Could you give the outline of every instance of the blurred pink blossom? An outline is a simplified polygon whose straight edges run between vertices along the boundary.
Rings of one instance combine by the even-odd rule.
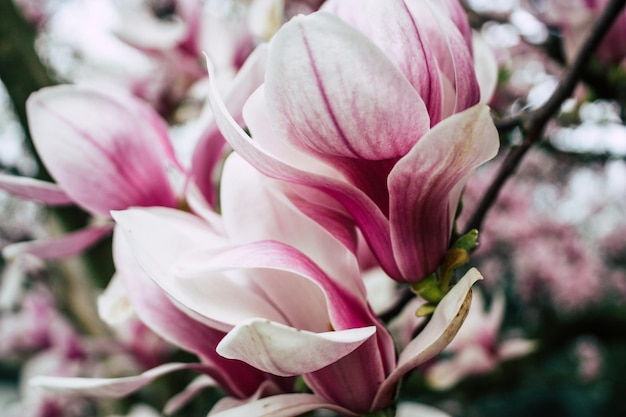
[[[443,353],[449,355],[434,360],[434,363],[426,367],[426,377],[430,385],[436,389],[448,389],[467,376],[483,374],[495,370],[501,362],[528,354],[535,349],[535,342],[526,339],[501,337],[500,330],[504,314],[504,294],[498,293],[493,297],[489,311],[485,309],[483,297],[479,291],[475,291],[469,313],[458,334],[446,348]]]

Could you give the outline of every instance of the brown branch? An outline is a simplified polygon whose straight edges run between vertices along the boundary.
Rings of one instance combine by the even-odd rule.
[[[521,123],[525,136],[521,144],[510,149],[494,181],[489,187],[479,205],[466,226],[466,232],[474,228],[479,229],[490,208],[495,202],[501,189],[505,183],[513,174],[530,148],[536,143],[542,139],[543,133],[548,122],[557,112],[564,101],[570,97],[591,59],[594,52],[608,31],[626,3],[626,0],[612,0],[607,6],[599,19],[594,26],[590,35],[582,47],[572,65],[566,71],[561,81],[552,95],[544,105],[537,109],[524,115]]]

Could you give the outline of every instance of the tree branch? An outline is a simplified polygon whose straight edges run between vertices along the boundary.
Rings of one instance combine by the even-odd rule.
[[[465,228],[465,233],[474,228],[479,229],[488,211],[495,202],[501,189],[505,183],[513,174],[530,148],[541,139],[547,123],[556,113],[564,101],[573,93],[574,89],[581,78],[593,54],[626,3],[626,0],[611,0],[594,26],[589,37],[582,47],[572,65],[566,71],[561,81],[552,95],[543,106],[523,116],[521,122],[525,137],[521,144],[510,149],[494,181],[490,186]]]

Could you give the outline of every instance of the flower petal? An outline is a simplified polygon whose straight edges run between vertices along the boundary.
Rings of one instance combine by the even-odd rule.
[[[378,47],[359,32],[332,14],[322,12],[311,15],[296,17],[282,27],[272,40],[265,86],[270,117],[278,126],[278,131],[304,149],[323,157],[380,160],[396,158],[405,154],[430,125],[428,114],[421,98],[404,76]]]
[[[50,206],[67,205],[72,204],[73,200],[57,185],[52,183],[22,176],[17,176],[0,173],[0,189],[4,190],[17,197],[30,200]]]
[[[448,246],[453,220],[461,190],[470,174],[476,167],[495,156],[499,146],[498,135],[489,114],[489,109],[482,103],[464,112],[451,116],[437,125],[412,149],[410,153],[396,164],[389,177],[391,237],[396,259],[406,281],[418,281],[434,271],[438,266]]]
[[[168,166],[178,168],[168,136],[166,125],[152,109],[137,99],[121,94],[115,95],[82,87],[69,85],[45,88],[33,94],[29,99],[27,105],[29,124],[38,152],[52,176],[74,201],[94,213],[109,217],[109,211],[122,209],[132,206],[176,206],[176,196],[168,180],[166,170]]]
[[[226,332],[230,331],[235,324],[251,317],[264,317],[274,320],[281,320],[281,316],[273,305],[261,295],[237,281],[223,276],[217,270],[203,270],[198,280],[190,279],[179,279],[180,270],[175,270],[175,266],[182,264],[192,266],[203,260],[194,258],[194,254],[199,253],[203,256],[211,251],[219,251],[227,242],[223,237],[215,234],[203,220],[193,215],[172,209],[160,208],[136,208],[120,212],[113,212],[114,217],[120,226],[136,260],[146,272],[176,303],[184,312],[207,326]],[[191,258],[189,263],[186,258]]]
[[[201,358],[203,362],[211,365],[211,370],[207,372],[224,388],[230,393],[238,397],[245,397],[251,394],[263,380],[263,376],[254,369],[240,362],[227,360],[217,354],[215,349],[219,342],[226,334],[222,331],[205,325],[182,312],[150,278],[141,268],[132,256],[132,252],[120,230],[117,230],[114,237],[114,255],[117,273],[124,285],[127,295],[140,319],[156,333],[174,345],[196,354]]]
[[[267,177],[256,170],[238,155],[234,153],[228,157],[223,170],[221,188],[221,206],[225,224],[230,236],[237,242],[245,243],[263,240],[275,240],[288,244],[306,254],[331,277],[340,277],[340,283],[349,286],[352,292],[365,299],[366,295],[355,257],[346,246],[320,225],[295,207],[281,191],[280,187],[285,185]]]
[[[241,360],[260,370],[279,376],[294,376],[315,371],[333,363],[352,352],[375,333],[376,328],[372,326],[347,330],[321,333],[315,333],[298,329],[262,319],[254,319],[236,326],[220,343],[217,348],[218,353],[228,358]]]
[[[198,123],[203,126],[193,154],[191,165],[191,176],[211,206],[216,207],[217,192],[215,184],[215,175],[218,165],[222,161],[226,143],[214,120],[209,103],[207,102]],[[267,51],[267,45],[259,45],[251,54],[237,74],[225,95],[226,106],[237,121],[242,122],[242,110],[248,97],[263,81]]]
[[[304,380],[311,389],[317,394],[362,415],[374,410],[372,406],[372,402],[385,378],[392,370],[395,363],[395,355],[391,362],[383,363],[386,359],[385,355],[394,353],[393,346],[388,347],[385,352],[379,343],[379,336],[386,335],[386,331],[379,331],[376,336],[367,340],[354,351],[330,365],[308,374],[304,374]],[[379,408],[386,408],[391,402],[391,397],[389,402]]]
[[[393,341],[387,331],[379,322],[364,299],[329,277],[308,257],[294,248],[277,241],[263,241],[219,250],[211,252],[192,252],[180,258],[179,275],[183,279],[194,280],[216,271],[232,272],[239,271],[249,273],[265,273],[260,276],[254,276],[251,280],[261,286],[267,298],[276,293],[275,305],[279,307],[285,318],[276,321],[311,331],[320,332],[328,328],[329,323],[335,331],[363,327],[376,326],[378,330],[376,340],[376,354],[381,356],[380,367],[388,372],[395,362]],[[317,301],[313,306],[309,307],[307,298],[316,293],[312,291],[310,283],[319,289],[326,300],[324,315],[319,310],[321,302]],[[257,316],[270,319],[268,316]]]
[[[3,248],[2,255],[7,259],[13,259],[22,254],[29,254],[45,260],[53,260],[62,259],[76,255],[85,250],[109,234],[113,228],[112,224],[102,226],[94,226],[86,228],[54,238],[22,242],[8,245]]]
[[[462,324],[469,311],[471,300],[471,286],[477,281],[482,279],[481,274],[475,269],[470,269],[440,302],[427,325],[406,347],[400,355],[396,369],[392,372],[382,385],[374,402],[374,409],[380,406],[385,405],[401,377],[409,371],[440,353],[450,342],[454,337]]]
[[[284,394],[267,397],[254,402],[249,403],[210,415],[210,417],[295,417],[317,409],[327,409],[348,417],[358,417],[358,414],[352,412],[344,408],[331,403],[327,400],[312,394]]]
[[[119,398],[138,390],[152,382],[155,379],[169,373],[180,370],[192,370],[205,371],[207,367],[199,364],[179,363],[168,363],[149,370],[139,375],[126,377],[114,378],[93,378],[36,376],[28,381],[30,387],[44,389],[48,391],[67,393],[74,393],[89,396],[94,396],[102,398]]]
[[[223,248],[211,252],[207,251],[193,251],[180,258],[176,267],[178,276],[187,280],[193,280],[206,275],[210,272],[263,269],[288,272],[297,276],[289,279],[295,279],[299,276],[314,283],[322,290],[327,302],[327,308],[333,328],[339,330],[371,326],[377,322],[367,305],[361,300],[331,279],[308,257],[294,248],[277,241],[262,241],[248,244]],[[284,320],[277,320],[267,316],[260,315],[268,319],[279,322]]]
[[[359,0],[338,0],[325,2],[322,10],[327,10],[340,17],[362,32],[385,52],[385,54],[407,78],[424,101],[433,125],[440,121],[443,108],[442,97],[442,82],[437,62],[433,51],[427,43],[427,36],[421,26],[417,24],[403,0],[389,0],[385,1],[371,0],[367,1]]]
[[[424,42],[426,48],[430,49],[435,53],[440,70],[446,79],[444,83],[449,82],[453,88],[454,95],[449,106],[444,104],[444,113],[441,120],[453,113],[460,112],[476,104],[480,98],[480,92],[474,69],[474,63],[472,55],[468,28],[465,17],[461,28],[457,27],[453,19],[460,23],[458,9],[458,5],[451,7],[456,1],[443,5],[440,1],[405,1],[415,20],[415,24],[421,28],[423,33],[428,34],[427,38]],[[444,103],[448,100],[444,95]]]

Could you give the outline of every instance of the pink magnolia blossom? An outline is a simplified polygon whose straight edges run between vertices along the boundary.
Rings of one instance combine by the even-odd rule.
[[[28,117],[34,143],[41,158],[57,184],[0,174],[0,187],[18,196],[54,206],[75,203],[97,217],[104,219],[110,218],[109,212],[133,206],[161,206],[176,207],[177,193],[170,181],[168,171],[184,170],[176,160],[165,122],[148,106],[136,98],[120,93],[116,94],[77,86],[58,86],[44,89],[32,95],[27,102]],[[3,252],[7,257],[15,257],[22,253],[30,253],[44,259],[65,257],[79,252],[112,230],[112,224],[106,221],[48,241],[25,242],[6,247]]]
[[[378,322],[367,304],[357,262],[350,252],[317,224],[300,213],[284,197],[263,189],[264,178],[245,164],[236,154],[226,163],[222,185],[222,206],[225,231],[231,242],[223,242],[224,236],[202,229],[196,218],[167,210],[135,209],[115,215],[139,261],[153,279],[186,311],[210,326],[226,329],[228,333],[217,347],[217,352],[226,357],[241,360],[265,372],[283,376],[302,375],[317,397],[295,402],[289,416],[303,412],[303,403],[315,408],[323,407],[320,398],[325,400],[328,407],[341,406],[345,414],[376,411],[389,405],[396,385],[402,375],[443,348],[462,319],[456,315],[466,301],[466,293],[477,274],[468,276],[442,305],[429,327],[407,346],[396,363],[393,345],[387,332]],[[261,405],[291,407],[292,394],[248,403],[225,413],[245,415]]]
[[[76,336],[75,331],[67,320],[57,309],[51,294],[42,285],[37,285],[26,293],[23,297],[19,311],[12,313],[3,310],[0,322],[0,353],[3,358],[22,358],[47,349],[51,347],[70,346],[76,343]]]
[[[277,33],[270,44],[264,85],[250,97],[244,109],[244,119],[253,140],[230,118],[213,85],[211,99],[217,123],[233,148],[254,166],[268,176],[293,183],[302,209],[314,217],[325,213],[319,220],[350,246],[352,221],[357,224],[381,265],[392,278],[401,281],[418,281],[436,270],[448,245],[454,216],[462,187],[474,168],[495,155],[498,147],[497,134],[485,105],[478,104],[479,92],[467,41],[442,8],[430,2],[367,2],[365,16],[357,15],[352,23],[372,28],[372,40],[334,15],[324,12],[294,18]],[[384,27],[391,18],[397,31],[377,30],[375,16],[386,16]],[[329,2],[340,13],[342,3]]]
[[[353,253],[317,223],[299,211],[281,191],[284,184],[264,177],[234,153],[225,164],[221,187],[221,219],[193,202],[195,215],[170,208],[135,208],[113,214],[124,236],[116,234],[116,264],[131,303],[143,321],[168,340],[199,355],[202,365],[168,364],[142,374],[118,380],[38,379],[36,385],[85,393],[123,395],[170,371],[190,367],[207,373],[234,396],[219,405],[215,415],[263,415],[281,410],[279,415],[294,416],[313,409],[326,408],[348,415],[380,410],[390,405],[399,380],[404,374],[443,349],[459,327],[469,306],[469,288],[481,276],[475,271],[469,273],[444,299],[427,327],[406,346],[397,359],[392,339],[368,305],[359,265]],[[241,388],[243,383],[263,389],[263,380],[272,375],[270,381],[283,381],[281,395],[275,389],[258,397]],[[292,394],[287,383],[300,374],[314,394]],[[148,276],[131,271],[131,252]]]

